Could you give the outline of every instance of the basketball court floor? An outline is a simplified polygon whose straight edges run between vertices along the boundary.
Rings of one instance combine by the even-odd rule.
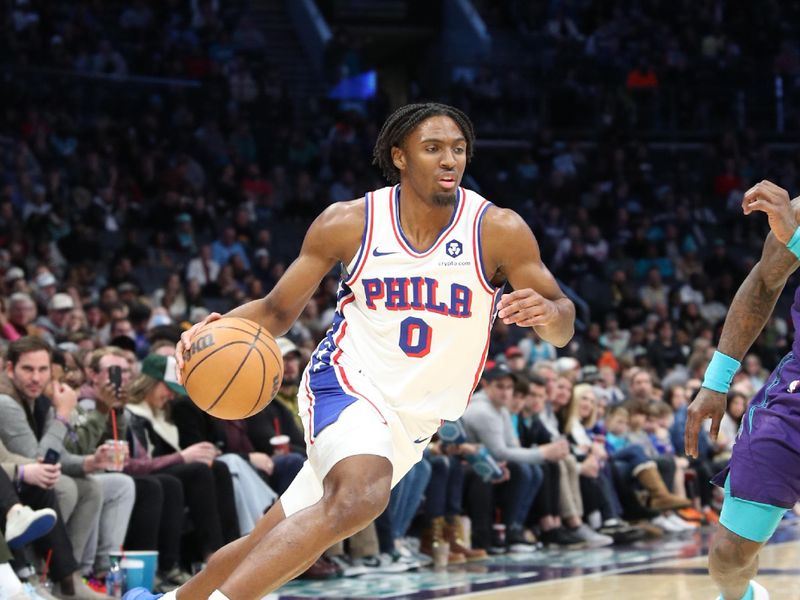
[[[453,566],[444,571],[423,570],[398,574],[385,574],[321,582],[293,582],[279,591],[280,600],[290,600],[331,598],[404,600],[428,598],[442,598],[500,600],[556,599],[595,600],[714,600],[718,596],[705,570],[707,547],[711,528],[701,531],[609,549],[566,551],[543,551],[530,555],[509,555],[463,566]],[[759,581],[769,589],[772,600],[800,600],[800,521],[784,521],[772,541],[762,552]]]

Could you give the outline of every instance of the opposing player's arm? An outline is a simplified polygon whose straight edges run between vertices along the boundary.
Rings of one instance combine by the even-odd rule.
[[[229,312],[226,316],[246,318],[261,324],[276,337],[285,334],[299,316],[326,274],[330,272],[337,262],[349,262],[357,250],[362,234],[365,216],[363,199],[333,204],[317,217],[308,230],[299,255],[265,298],[249,302]]]
[[[740,286],[728,311],[718,347],[719,352],[740,361],[763,329],[773,310],[789,277],[800,265],[800,261],[786,246],[796,230],[800,214],[800,197],[790,202],[788,193],[777,185],[763,180],[744,195],[742,206],[745,215],[758,210],[767,214],[771,231],[766,238],[760,259]],[[716,441],[727,401],[727,394],[703,386],[688,409],[684,440],[686,455],[698,457],[698,439],[703,420],[711,419],[710,437]]]
[[[800,213],[800,197],[790,202],[786,191],[771,182],[765,181],[755,186],[745,194],[742,205],[746,215],[758,210],[767,214],[771,230],[765,241],[760,259],[740,286],[729,309],[724,325],[718,350],[740,361],[762,330],[770,316],[790,275],[800,266],[800,261],[786,246],[797,227],[797,218]]]
[[[534,328],[541,337],[559,347],[564,347],[574,334],[575,309],[572,302],[565,296],[552,274],[542,262],[538,244],[530,228],[518,214],[510,210],[490,206],[483,220],[481,233],[484,252],[484,267],[494,283],[507,280],[515,290],[511,293],[503,295],[498,305],[498,315],[505,323]]]

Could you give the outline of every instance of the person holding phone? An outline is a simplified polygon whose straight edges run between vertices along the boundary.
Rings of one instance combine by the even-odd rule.
[[[47,391],[52,379],[52,349],[48,343],[39,338],[27,336],[11,343],[8,348],[6,370],[0,378],[0,439],[10,451],[33,460],[43,458],[49,449],[60,453],[61,474],[55,486],[59,507],[64,520],[76,563],[80,563],[86,550],[91,549],[97,534],[105,501],[102,481],[91,475],[101,471],[108,458],[107,450],[99,450],[92,454],[78,456],[64,449],[64,440],[70,435],[77,399],[76,391],[58,381],[52,381],[52,395],[48,396]],[[79,600],[93,600],[109,598],[95,592],[84,583],[78,571],[56,582],[54,593],[58,597]],[[129,491],[133,494],[132,483]]]
[[[154,459],[129,456],[137,451],[128,452],[129,417],[124,407],[128,400],[131,371],[125,352],[115,347],[106,347],[95,350],[88,358],[87,382],[80,390],[82,419],[76,427],[78,442],[86,452],[115,440],[111,412],[115,413],[117,440],[125,450],[121,468],[133,478],[136,494],[124,545],[127,550],[159,550],[159,576],[167,587],[180,585],[188,579],[188,575],[180,569],[180,546],[183,520],[183,490],[180,480],[172,475],[155,472],[158,463]],[[176,461],[162,461],[166,467]],[[86,409],[93,403],[95,409]]]

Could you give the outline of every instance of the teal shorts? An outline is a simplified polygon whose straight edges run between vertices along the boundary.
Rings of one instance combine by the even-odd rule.
[[[730,474],[727,475],[724,486],[724,501],[720,518],[720,524],[733,533],[743,538],[759,543],[763,543],[770,539],[788,509],[772,505],[737,498],[732,496],[730,490]]]

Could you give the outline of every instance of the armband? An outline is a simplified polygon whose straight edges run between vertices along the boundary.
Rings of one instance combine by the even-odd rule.
[[[741,363],[737,360],[719,351],[715,351],[713,356],[706,370],[702,386],[714,391],[721,393],[727,393],[734,375],[740,367]]]

